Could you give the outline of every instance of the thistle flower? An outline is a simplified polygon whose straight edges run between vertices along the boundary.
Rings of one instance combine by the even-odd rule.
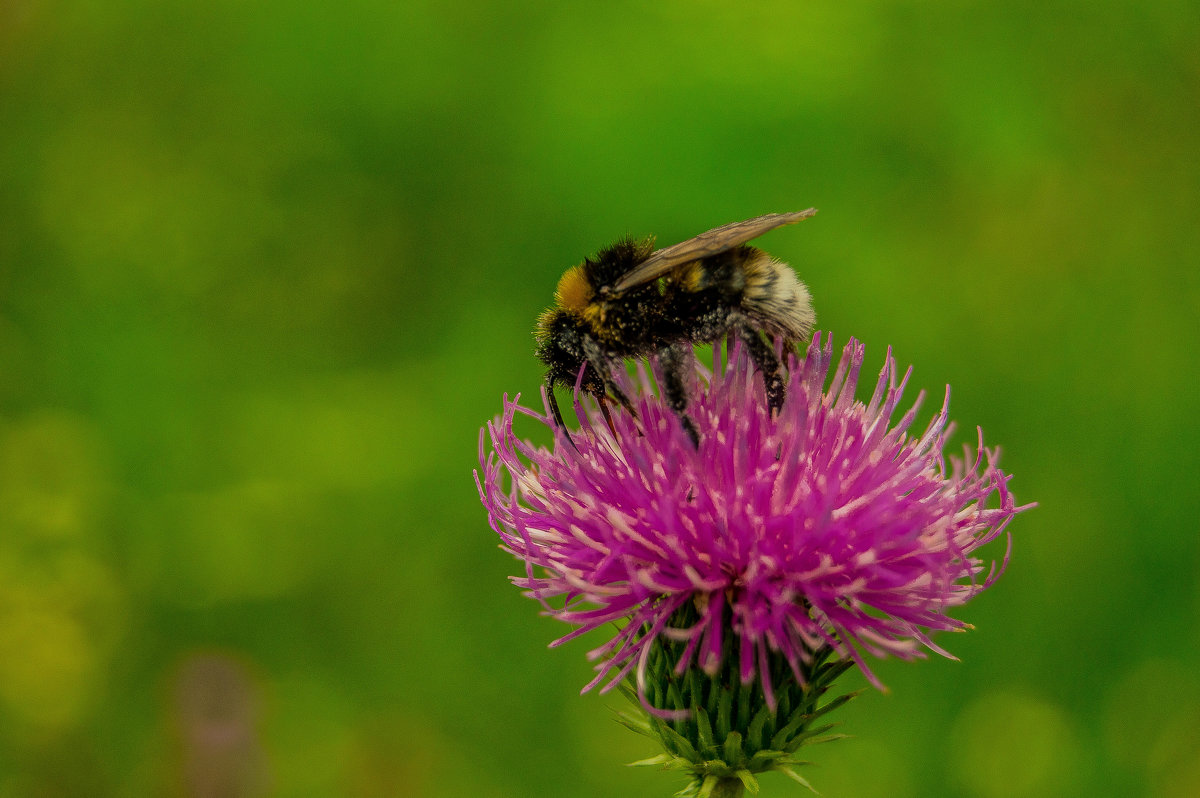
[[[973,552],[1002,535],[1019,508],[980,433],[976,449],[946,460],[949,388],[941,409],[920,435],[909,434],[923,396],[892,426],[911,368],[900,379],[890,349],[869,402],[854,399],[865,347],[851,338],[832,372],[832,338],[816,334],[803,360],[790,358],[787,402],[773,418],[767,408],[761,378],[738,345],[724,370],[717,350],[712,374],[700,367],[687,411],[703,434],[696,448],[641,366],[634,377],[616,374],[637,415],[614,413],[610,426],[595,404],[576,395],[575,409],[582,427],[568,439],[549,417],[505,397],[503,413],[481,432],[479,490],[492,526],[506,550],[525,562],[525,574],[512,580],[543,604],[548,614],[576,627],[552,646],[615,623],[613,636],[591,652],[597,676],[583,688],[609,690],[634,673],[638,698],[649,714],[674,721],[693,716],[696,708],[660,683],[698,670],[731,690],[755,684],[769,714],[803,700],[811,717],[817,706],[809,682],[828,688],[830,663],[854,663],[879,687],[864,655],[915,658],[930,650],[950,657],[929,635],[968,626],[945,613],[992,585],[1007,563],[981,560]],[[518,412],[556,430],[553,449],[522,443],[512,428]]]

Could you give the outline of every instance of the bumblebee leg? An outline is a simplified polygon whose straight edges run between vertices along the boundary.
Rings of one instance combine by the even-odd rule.
[[[597,342],[590,337],[583,340],[583,347],[584,353],[589,365],[601,379],[606,392],[612,395],[616,400],[635,420],[637,415],[630,401],[612,377],[611,364]]]
[[[613,434],[614,438],[617,437],[617,433],[608,405],[606,396],[602,395],[598,399],[598,403],[610,431]]]
[[[664,383],[663,388],[668,404],[678,417],[694,446],[699,447],[699,432],[694,422],[687,414],[688,398],[683,373],[689,352],[683,344],[672,344],[659,350],[659,360],[662,370]]]
[[[739,324],[737,328],[740,337],[747,347],[750,357],[763,376],[767,399],[768,407],[773,415],[780,410],[786,397],[786,387],[781,374],[781,365],[772,348],[758,331],[744,324]]]

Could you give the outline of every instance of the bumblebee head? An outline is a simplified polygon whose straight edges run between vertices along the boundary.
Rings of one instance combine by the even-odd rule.
[[[590,332],[583,318],[565,308],[550,308],[539,317],[535,333],[537,344],[537,356],[547,367],[546,384],[573,389],[580,370],[587,361],[584,353],[583,340]],[[584,375],[582,390],[596,396],[604,395],[606,389],[602,379],[593,369],[589,368]]]

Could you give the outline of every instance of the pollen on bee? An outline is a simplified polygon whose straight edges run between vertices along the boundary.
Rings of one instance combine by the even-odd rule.
[[[557,303],[565,309],[580,312],[584,309],[591,300],[593,292],[580,266],[576,266],[567,270],[562,276],[557,286],[555,295]]]

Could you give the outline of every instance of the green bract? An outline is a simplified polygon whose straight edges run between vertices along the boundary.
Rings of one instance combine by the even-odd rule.
[[[795,755],[802,746],[844,737],[830,732],[837,724],[822,721],[823,717],[858,694],[848,693],[824,700],[834,680],[853,665],[852,661],[831,657],[832,651],[825,646],[812,654],[811,661],[802,666],[803,685],[796,680],[785,657],[771,654],[772,683],[776,685],[776,710],[770,710],[759,679],[744,684],[738,675],[737,657],[725,657],[719,670],[711,675],[692,665],[681,674],[674,670],[683,643],[659,638],[649,653],[645,684],[645,697],[653,708],[689,716],[680,720],[661,719],[643,708],[634,686],[627,681],[620,687],[637,708],[631,713],[620,713],[622,724],[661,743],[665,753],[632,764],[685,771],[692,779],[677,798],[718,798],[759,792],[757,775],[775,769],[812,790],[812,786],[795,769],[807,763]]]

